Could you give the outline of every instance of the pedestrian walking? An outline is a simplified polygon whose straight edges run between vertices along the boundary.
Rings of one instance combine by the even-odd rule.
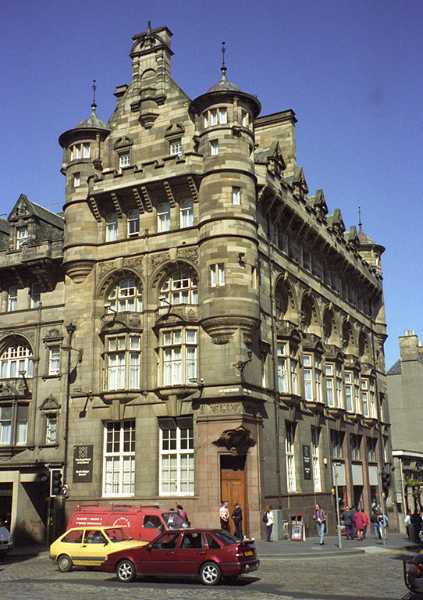
[[[184,510],[182,505],[178,504],[176,505],[177,513],[178,517],[181,524],[180,526],[184,528],[188,528],[190,525],[188,517],[186,511]]]
[[[266,527],[266,540],[267,542],[271,542],[271,538],[274,521],[274,517],[272,509],[272,506],[268,505],[266,510],[263,516],[263,521]]]
[[[229,521],[230,515],[227,501],[223,501],[221,505],[219,511],[220,525],[222,530],[230,531],[229,530]]]
[[[319,504],[316,504],[313,516],[313,519],[315,522],[320,545],[324,545],[324,537],[326,530],[326,514]]]
[[[413,542],[418,544],[419,542],[420,544],[420,532],[422,528],[422,519],[420,515],[416,509],[415,511],[411,516],[410,521],[411,519],[411,524],[413,535]]]
[[[372,509],[372,510],[370,518],[371,524],[372,522],[374,537],[377,539],[381,539],[380,523],[379,519],[380,511],[378,507],[377,506]]]
[[[359,541],[363,541],[364,537],[364,530],[366,526],[366,516],[361,509],[362,508],[358,508],[354,515],[353,520],[357,534],[357,538]],[[368,518],[367,521],[368,523]]]
[[[346,531],[346,534],[347,540],[353,540],[355,531],[354,532],[354,528],[353,517],[355,512],[352,508],[350,509],[348,505],[346,505],[345,510],[342,516]]]
[[[241,507],[239,503],[236,503],[236,504],[231,516],[234,523],[235,529],[235,534],[234,532],[235,537],[241,540],[243,539],[243,535],[242,526],[243,516]]]

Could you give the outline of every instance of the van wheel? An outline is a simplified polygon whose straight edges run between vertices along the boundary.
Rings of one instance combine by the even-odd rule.
[[[60,555],[57,560],[58,567],[59,571],[64,572],[68,572],[72,570],[73,564],[71,558],[67,555]]]
[[[201,580],[204,585],[212,586],[217,585],[220,581],[222,576],[221,571],[219,567],[216,563],[212,562],[207,562],[202,565],[200,570],[200,574]]]
[[[123,559],[117,564],[116,571],[117,578],[122,582],[127,583],[134,581],[136,577],[136,571],[135,566],[131,561],[127,559]]]

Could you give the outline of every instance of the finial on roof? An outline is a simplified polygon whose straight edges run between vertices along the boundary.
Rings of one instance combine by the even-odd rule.
[[[224,41],[223,40],[221,50],[222,58],[221,71],[222,75],[221,76],[221,81],[226,81],[227,79],[227,68],[225,63],[225,59],[226,45],[225,47],[226,42]]]
[[[91,111],[93,115],[94,113],[95,115],[97,106],[96,103],[96,80],[93,80],[92,84],[93,100],[92,98]]]
[[[152,30],[151,24],[151,20],[148,20],[147,29],[148,34],[151,34]]]
[[[359,223],[358,221],[359,232],[361,233],[363,229],[362,227],[361,216],[361,208],[362,207],[358,206],[358,211]]]

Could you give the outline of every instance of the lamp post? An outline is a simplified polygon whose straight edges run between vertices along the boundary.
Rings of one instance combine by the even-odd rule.
[[[69,426],[70,393],[70,382],[71,364],[72,342],[73,336],[76,330],[76,326],[71,322],[65,327],[68,334],[68,345],[62,348],[68,351],[67,362],[66,377],[65,400],[65,416],[64,439],[64,454],[63,477],[63,483],[67,485],[68,457],[68,448]]]
[[[338,482],[337,463],[333,463],[332,466],[333,476],[333,480],[335,488],[336,511],[337,525],[338,541],[338,545],[339,549],[342,549],[342,542],[341,529],[340,518],[339,501],[338,486]]]

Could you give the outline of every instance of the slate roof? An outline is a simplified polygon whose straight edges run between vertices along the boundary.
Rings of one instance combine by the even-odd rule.
[[[207,93],[215,92],[220,91],[240,91],[240,87],[235,84],[228,79],[227,75],[227,71],[226,67],[221,67],[221,77],[219,81],[214,85],[208,89]]]
[[[90,116],[79,123],[74,129],[89,128],[93,128],[109,130],[109,128],[102,120],[97,117],[96,112],[96,106],[93,104],[91,108],[91,112]]]
[[[8,221],[4,219],[0,219],[0,232],[4,233],[9,234],[9,229],[10,229]]]
[[[63,230],[64,228],[64,218],[56,214],[34,202],[28,199],[28,202],[32,205],[34,213],[37,216],[41,219]]]
[[[388,369],[387,375],[396,375],[401,374],[401,362],[399,358],[389,370]]]

